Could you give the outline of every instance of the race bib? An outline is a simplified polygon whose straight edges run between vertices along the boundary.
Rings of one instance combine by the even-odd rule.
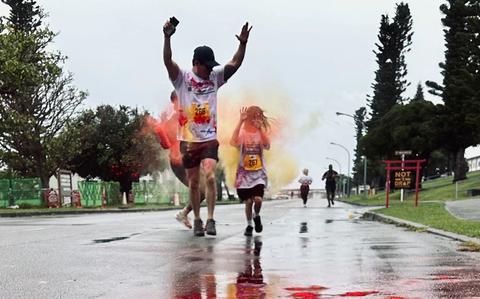
[[[245,170],[250,171],[254,171],[262,169],[262,162],[259,154],[248,154],[244,156],[243,165]]]
[[[201,104],[192,104],[191,110],[192,112],[193,118],[193,122],[199,124],[207,124],[209,123],[211,118],[210,115],[210,110],[209,105],[208,103],[205,103]]]

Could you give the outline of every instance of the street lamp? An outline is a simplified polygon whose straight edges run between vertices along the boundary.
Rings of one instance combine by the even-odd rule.
[[[337,163],[340,175],[341,174],[342,174],[341,166],[338,160],[332,158],[326,157],[327,160],[331,160]],[[344,185],[342,181],[341,187],[342,186],[341,190],[344,194],[345,189],[344,191]]]
[[[364,159],[364,169],[363,184],[364,186],[363,190],[364,196],[362,197],[366,198],[367,197],[366,192],[366,185],[367,169],[367,158],[365,155],[361,157]]]
[[[337,117],[338,116],[342,116],[341,115],[350,117],[354,119],[356,119],[355,116],[348,114],[340,112],[336,112]]]
[[[357,117],[353,115],[341,112],[336,112],[336,115],[339,116],[346,116],[350,117],[354,119],[354,121],[359,121],[362,125],[364,130],[366,127],[366,126],[365,122],[361,120]],[[364,173],[363,177],[364,183],[364,198],[365,196],[366,190],[366,186],[367,168],[367,160],[366,156],[362,156],[364,160]]]
[[[334,142],[330,142],[330,144],[338,146],[342,148],[347,152],[348,157],[348,161],[347,178],[347,197],[351,196],[350,195],[350,153],[346,147],[340,144]]]

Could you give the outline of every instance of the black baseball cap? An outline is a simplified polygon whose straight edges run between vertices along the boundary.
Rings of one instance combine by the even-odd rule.
[[[219,63],[215,61],[214,53],[212,49],[210,47],[206,46],[198,46],[194,51],[193,60],[196,60],[205,65],[211,68],[220,65]]]

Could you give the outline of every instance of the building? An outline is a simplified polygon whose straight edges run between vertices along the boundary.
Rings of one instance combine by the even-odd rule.
[[[468,164],[469,170],[469,172],[475,171],[479,171],[480,169],[480,146],[475,146],[477,147],[470,147],[465,150],[465,158]]]

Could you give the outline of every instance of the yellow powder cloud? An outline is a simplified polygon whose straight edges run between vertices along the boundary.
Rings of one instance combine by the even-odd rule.
[[[225,168],[227,184],[230,188],[234,187],[235,175],[238,163],[239,155],[239,151],[229,144],[230,139],[234,129],[238,121],[241,107],[256,105],[262,108],[271,120],[271,131],[269,135],[271,140],[271,149],[265,152],[266,167],[268,175],[269,183],[268,193],[273,194],[293,181],[298,176],[298,167],[295,158],[289,149],[292,145],[293,140],[292,136],[291,117],[294,112],[291,100],[285,91],[278,87],[269,87],[271,88],[253,89],[245,90],[233,96],[220,96],[218,103],[218,139],[220,143],[219,155]]]

